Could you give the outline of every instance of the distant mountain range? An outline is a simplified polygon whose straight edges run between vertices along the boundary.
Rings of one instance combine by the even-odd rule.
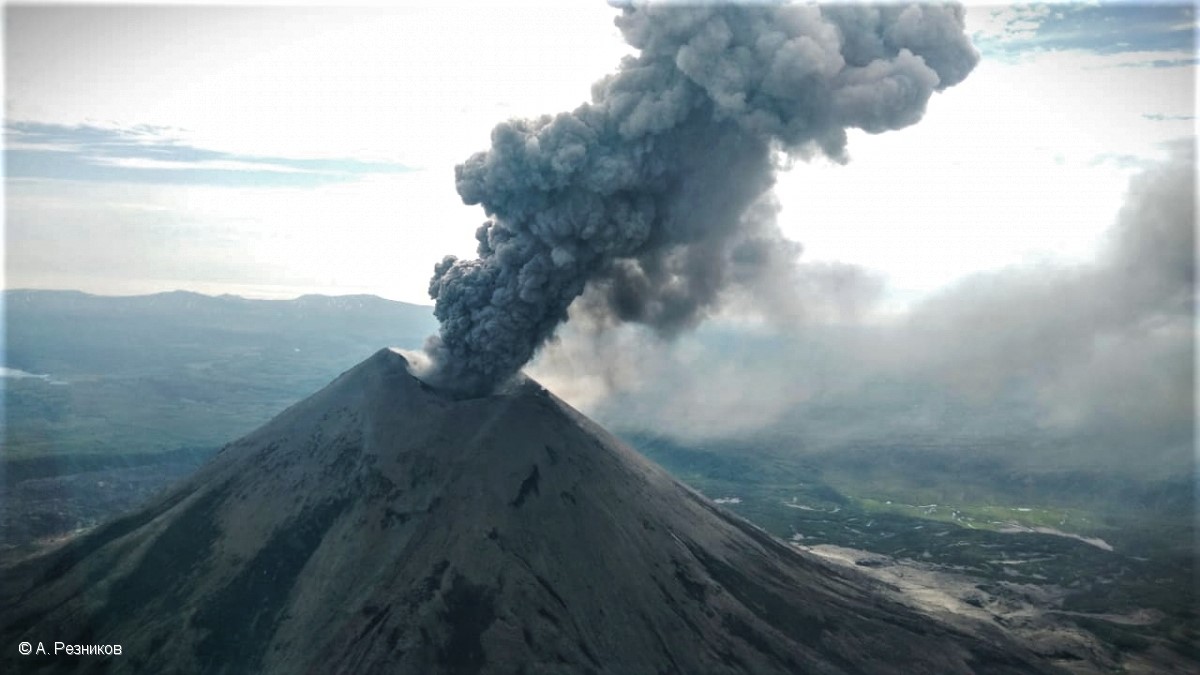
[[[275,359],[274,350],[313,351],[321,360],[345,360],[341,367],[348,367],[382,345],[417,348],[437,327],[430,307],[397,302],[368,295],[338,296],[307,295],[291,300],[256,300],[227,295],[216,297],[181,291],[140,296],[99,296],[73,291],[11,290],[3,292],[6,334],[3,365],[34,373],[52,373],[61,377],[95,376],[185,366],[189,357],[211,360],[211,350],[220,349],[239,355],[253,353]],[[323,374],[309,373],[309,377],[318,378]]]

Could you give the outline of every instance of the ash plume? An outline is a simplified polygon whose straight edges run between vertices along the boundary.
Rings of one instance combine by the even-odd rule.
[[[794,261],[799,246],[785,239],[774,222],[769,195],[779,163],[821,154],[845,162],[847,128],[879,133],[917,123],[932,93],[963,81],[979,59],[963,30],[963,9],[956,5],[817,6],[776,4],[679,6],[632,3],[623,8],[615,23],[639,55],[624,58],[618,71],[593,85],[592,100],[571,112],[503,122],[492,131],[492,147],[456,167],[456,188],[465,203],[482,205],[488,218],[477,230],[478,258],[464,261],[449,255],[436,265],[429,289],[441,327],[425,346],[434,364],[426,379],[464,393],[485,393],[518,371],[567,317],[568,306],[587,289],[586,311],[614,320],[640,323],[667,337],[700,323],[726,288],[753,287]]]

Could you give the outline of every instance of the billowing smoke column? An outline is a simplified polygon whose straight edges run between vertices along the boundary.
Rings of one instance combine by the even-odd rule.
[[[430,289],[441,331],[425,345],[432,362],[429,380],[467,394],[483,394],[518,371],[566,318],[569,305],[588,289],[586,308],[620,321],[640,322],[668,335],[697,324],[729,284],[745,283],[798,253],[798,246],[783,238],[774,222],[769,193],[779,159],[823,154],[844,162],[847,127],[878,133],[917,123],[932,93],[964,80],[979,58],[963,31],[963,9],[958,5],[869,6],[729,5],[632,5],[624,7],[615,24],[640,55],[624,59],[618,71],[593,85],[592,101],[569,113],[503,122],[492,131],[492,148],[456,167],[456,188],[466,204],[482,204],[489,219],[477,230],[478,259],[462,260],[449,256],[436,265]]]

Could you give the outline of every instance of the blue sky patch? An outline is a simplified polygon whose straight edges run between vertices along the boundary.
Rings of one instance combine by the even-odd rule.
[[[1188,54],[1187,58],[1154,61],[1146,65],[1153,67],[1176,67],[1196,64],[1195,9],[1192,4],[1132,3],[1101,3],[1093,5],[1073,4],[1033,4],[1017,6],[1006,26],[1010,32],[1005,35],[975,35],[975,42],[986,55],[1002,58],[1029,51],[1079,50],[1102,54],[1114,54],[1134,52],[1175,52]]]
[[[85,125],[72,126],[26,122],[11,122],[5,125],[5,173],[8,177],[164,184],[200,184],[239,187],[308,187],[357,179],[366,175],[404,172],[412,169],[401,164],[350,159],[304,159],[233,154],[190,146],[172,138],[169,129],[144,125],[121,129]]]

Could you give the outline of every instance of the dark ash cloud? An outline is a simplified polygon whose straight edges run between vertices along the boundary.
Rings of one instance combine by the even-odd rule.
[[[844,162],[848,127],[878,133],[911,125],[921,118],[930,95],[965,79],[979,58],[963,31],[963,9],[957,6],[646,5],[632,2],[615,21],[628,42],[641,52],[594,86],[592,101],[569,113],[503,122],[493,130],[491,150],[474,155],[456,169],[456,186],[465,203],[482,205],[489,219],[477,230],[478,259],[446,258],[436,266],[430,289],[442,328],[425,347],[435,364],[427,377],[438,384],[467,393],[484,393],[522,367],[566,319],[569,306],[587,290],[583,309],[603,322],[633,322],[666,337],[698,325],[727,293],[767,288],[794,263],[800,249],[779,233],[769,195],[778,157],[806,158],[820,153]]]

